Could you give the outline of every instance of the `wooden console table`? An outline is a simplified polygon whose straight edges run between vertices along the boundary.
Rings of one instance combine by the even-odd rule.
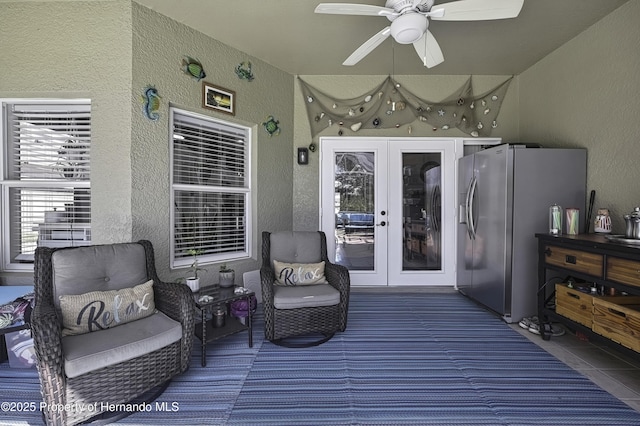
[[[613,243],[600,234],[588,234],[555,236],[546,234],[536,234],[538,241],[538,314],[541,324],[546,324],[551,320],[559,322],[585,334],[591,339],[603,342],[623,351],[637,356],[640,351],[640,308],[637,297],[630,296],[640,296],[640,244]],[[555,308],[545,306],[554,289],[546,275],[551,270],[563,276],[571,276],[589,283],[593,283],[598,287],[605,286],[607,295],[612,287],[618,295],[626,292],[629,296],[610,296],[581,293],[576,289],[571,290],[575,299],[583,299],[575,302],[578,314],[571,319],[557,312]],[[549,328],[541,325],[541,335],[544,340],[550,339]],[[556,306],[560,295],[556,294]],[[563,295],[568,291],[563,287]]]

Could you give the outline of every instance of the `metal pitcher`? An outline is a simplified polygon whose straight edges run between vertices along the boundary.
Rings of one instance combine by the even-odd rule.
[[[625,234],[626,238],[633,239],[640,239],[640,207],[635,207],[633,212],[624,216],[626,224],[626,230]]]

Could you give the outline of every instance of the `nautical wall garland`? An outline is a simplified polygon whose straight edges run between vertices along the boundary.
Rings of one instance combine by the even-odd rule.
[[[329,127],[334,127],[340,136],[346,131],[356,132],[361,129],[390,128],[397,128],[418,120],[433,126],[433,130],[456,128],[474,137],[483,137],[490,136],[492,129],[498,127],[497,116],[512,77],[491,90],[479,96],[473,96],[471,76],[460,89],[444,100],[437,102],[422,99],[405,89],[389,76],[384,82],[374,89],[356,98],[346,99],[334,98],[311,86],[299,78],[313,137]],[[407,129],[411,134],[411,125]]]

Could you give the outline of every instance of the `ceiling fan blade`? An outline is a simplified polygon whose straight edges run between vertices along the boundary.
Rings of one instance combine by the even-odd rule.
[[[342,65],[349,66],[355,65],[372,51],[390,36],[390,26],[387,26],[364,43],[357,49],[344,61]]]
[[[439,45],[432,33],[428,29],[423,36],[417,41],[413,43],[416,52],[421,59],[423,63],[427,68],[431,68],[443,62],[444,58],[443,54]]]
[[[444,9],[444,16],[431,16],[432,20],[453,21],[468,21],[491,20],[514,18],[518,16],[524,4],[524,0],[462,0],[436,5],[433,9]]]
[[[393,9],[377,6],[360,4],[340,3],[320,3],[313,12],[318,13],[329,14],[352,15],[375,16],[395,16],[399,14]]]

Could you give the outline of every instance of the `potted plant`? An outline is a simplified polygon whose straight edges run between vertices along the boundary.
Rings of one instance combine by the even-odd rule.
[[[220,287],[230,287],[234,286],[235,280],[235,270],[228,268],[226,264],[222,264],[220,267],[219,276],[219,283]]]
[[[198,261],[198,257],[202,252],[202,250],[196,249],[189,249],[188,252],[193,257],[193,261],[189,268],[190,274],[185,280],[187,284],[193,292],[199,291],[200,287],[198,273],[200,271],[206,271],[206,269],[199,267]]]

